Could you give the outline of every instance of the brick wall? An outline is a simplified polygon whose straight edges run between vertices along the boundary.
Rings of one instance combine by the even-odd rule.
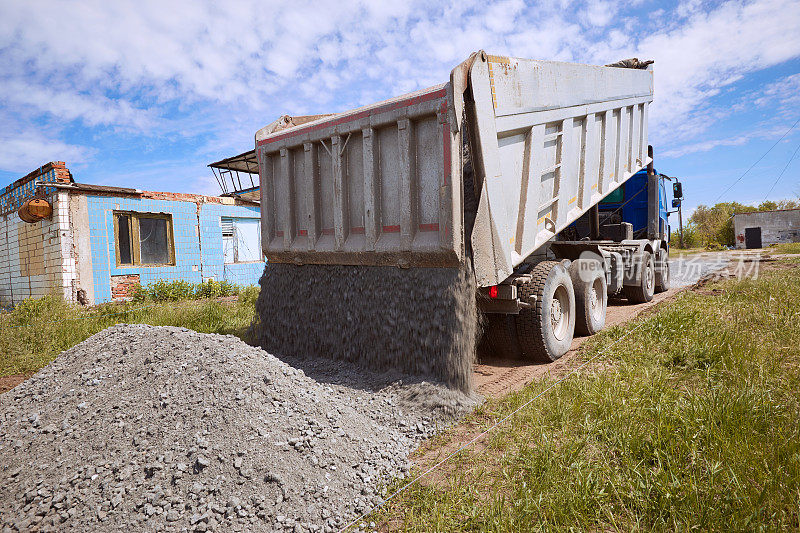
[[[42,184],[53,183],[71,183],[73,180],[70,172],[66,167],[64,162],[57,161],[48,163],[5,187],[0,189],[0,216],[18,210],[27,199],[32,197],[36,191]],[[41,190],[46,194],[51,194],[55,192],[54,188],[45,186]]]
[[[125,275],[113,275],[110,277],[111,281],[111,295],[112,299],[123,299],[132,297],[134,294],[134,288],[140,284],[140,274],[127,274]]]

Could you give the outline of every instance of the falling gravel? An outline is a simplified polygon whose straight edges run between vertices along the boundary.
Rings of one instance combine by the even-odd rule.
[[[333,531],[381,500],[381,488],[393,478],[409,473],[408,455],[419,443],[473,408],[477,399],[450,389],[391,373],[366,373],[344,362],[297,358],[290,365],[231,336],[201,334],[181,328],[120,324],[97,334],[64,353],[34,377],[0,397],[0,530],[5,531],[117,531],[127,527],[134,531]]]
[[[451,387],[466,392],[472,389],[472,365],[474,361],[478,319],[474,276],[468,268],[403,268],[379,266],[331,265],[301,265],[268,263],[260,281],[261,289],[256,309],[261,321],[257,331],[261,346],[272,353],[303,356],[307,354],[355,363],[375,371],[395,370],[445,383]]]

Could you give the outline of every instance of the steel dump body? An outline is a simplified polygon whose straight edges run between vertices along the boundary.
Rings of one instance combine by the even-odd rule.
[[[287,263],[455,267],[465,260],[465,239],[471,239],[473,263],[479,287],[498,284],[511,275],[515,267],[647,164],[647,115],[653,92],[653,71],[497,57],[478,52],[456,68],[447,84],[273,133],[266,128],[255,135],[261,187],[262,247],[269,261]],[[462,145],[469,144],[474,172],[474,188],[478,201],[474,229],[466,236]]]

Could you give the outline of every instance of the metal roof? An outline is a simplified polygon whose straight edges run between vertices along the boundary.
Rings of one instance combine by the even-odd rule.
[[[241,154],[233,156],[207,165],[213,169],[228,170],[253,174],[258,174],[258,165],[255,153],[255,150],[250,150]]]

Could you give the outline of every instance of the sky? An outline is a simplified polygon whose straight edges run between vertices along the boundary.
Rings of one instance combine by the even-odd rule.
[[[283,114],[298,115],[343,111],[449,80],[449,71],[475,50],[516,57],[600,64],[630,57],[655,60],[655,99],[650,111],[650,136],[658,171],[682,179],[687,214],[698,205],[734,200],[750,204],[800,196],[800,154],[791,159],[800,144],[800,4],[792,0],[656,2],[651,0],[455,1],[250,1],[209,2],[170,0],[52,2],[3,0],[0,4],[0,188],[50,160],[64,160],[78,182],[166,191],[220,194],[208,163],[252,149],[254,132]]]

